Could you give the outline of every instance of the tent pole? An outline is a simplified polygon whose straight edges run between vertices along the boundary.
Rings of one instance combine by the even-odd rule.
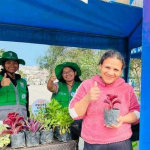
[[[131,50],[129,48],[129,41],[127,37],[125,40],[126,45],[125,43],[124,46],[124,50],[125,56],[124,54],[125,58],[125,62],[126,66],[124,70],[124,78],[127,83],[128,81],[129,74],[130,64],[130,56]]]
[[[143,29],[142,33],[143,37],[142,44],[142,69],[141,86],[141,109],[140,126],[140,150],[146,150],[150,149],[150,116],[149,118],[150,114],[150,16],[150,0],[144,0],[143,13]]]

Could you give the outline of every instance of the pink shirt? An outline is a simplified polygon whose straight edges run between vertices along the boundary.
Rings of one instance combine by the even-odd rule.
[[[87,142],[91,144],[104,144],[117,142],[125,140],[130,138],[132,134],[131,128],[131,124],[129,124],[123,123],[121,127],[119,128],[114,129],[108,128],[104,126],[104,119],[103,110],[106,105],[103,101],[107,98],[106,94],[112,94],[117,95],[119,100],[121,100],[121,104],[115,104],[115,108],[119,108],[120,110],[120,115],[123,116],[129,113],[130,112],[136,111],[140,111],[139,102],[138,104],[137,98],[132,87],[128,84],[121,78],[109,85],[107,85],[102,81],[100,76],[96,75],[91,79],[86,80],[81,84],[72,100],[71,100],[70,104],[69,109],[73,108],[76,102],[80,101],[89,91],[92,86],[93,88],[94,82],[95,81],[97,81],[99,87],[101,92],[99,97],[97,101],[92,101],[89,105],[85,115],[81,117],[75,118],[73,119],[83,119],[82,129],[81,133],[81,137]]]

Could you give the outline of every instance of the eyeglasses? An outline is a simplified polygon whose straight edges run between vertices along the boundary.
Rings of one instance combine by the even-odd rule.
[[[74,71],[70,70],[67,72],[62,72],[62,75],[65,75],[70,74]]]

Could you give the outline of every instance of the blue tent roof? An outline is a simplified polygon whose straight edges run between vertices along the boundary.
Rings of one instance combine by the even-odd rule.
[[[89,0],[88,4],[83,3],[82,1],[76,0],[53,0],[49,1],[45,0],[34,0],[30,1],[26,0],[6,0],[4,1],[0,1],[0,40],[35,43],[61,45],[82,47],[95,48],[114,48],[118,50],[123,50],[124,44],[125,46],[129,40],[129,47],[130,49],[141,45],[141,35],[142,9],[135,7],[122,4],[114,3],[107,3],[102,1],[96,0]]]

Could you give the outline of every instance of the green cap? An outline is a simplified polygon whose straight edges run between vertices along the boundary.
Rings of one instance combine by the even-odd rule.
[[[25,65],[25,61],[22,59],[18,59],[18,57],[16,53],[12,51],[8,51],[3,53],[1,58],[0,59],[0,65],[2,65],[2,62],[6,60],[14,60],[18,61],[19,64]]]
[[[81,71],[79,67],[76,63],[70,62],[64,62],[64,63],[57,65],[55,69],[55,73],[58,80],[59,79],[62,77],[62,70],[66,67],[70,67],[76,70],[77,71],[77,75],[80,76],[81,75]]]

